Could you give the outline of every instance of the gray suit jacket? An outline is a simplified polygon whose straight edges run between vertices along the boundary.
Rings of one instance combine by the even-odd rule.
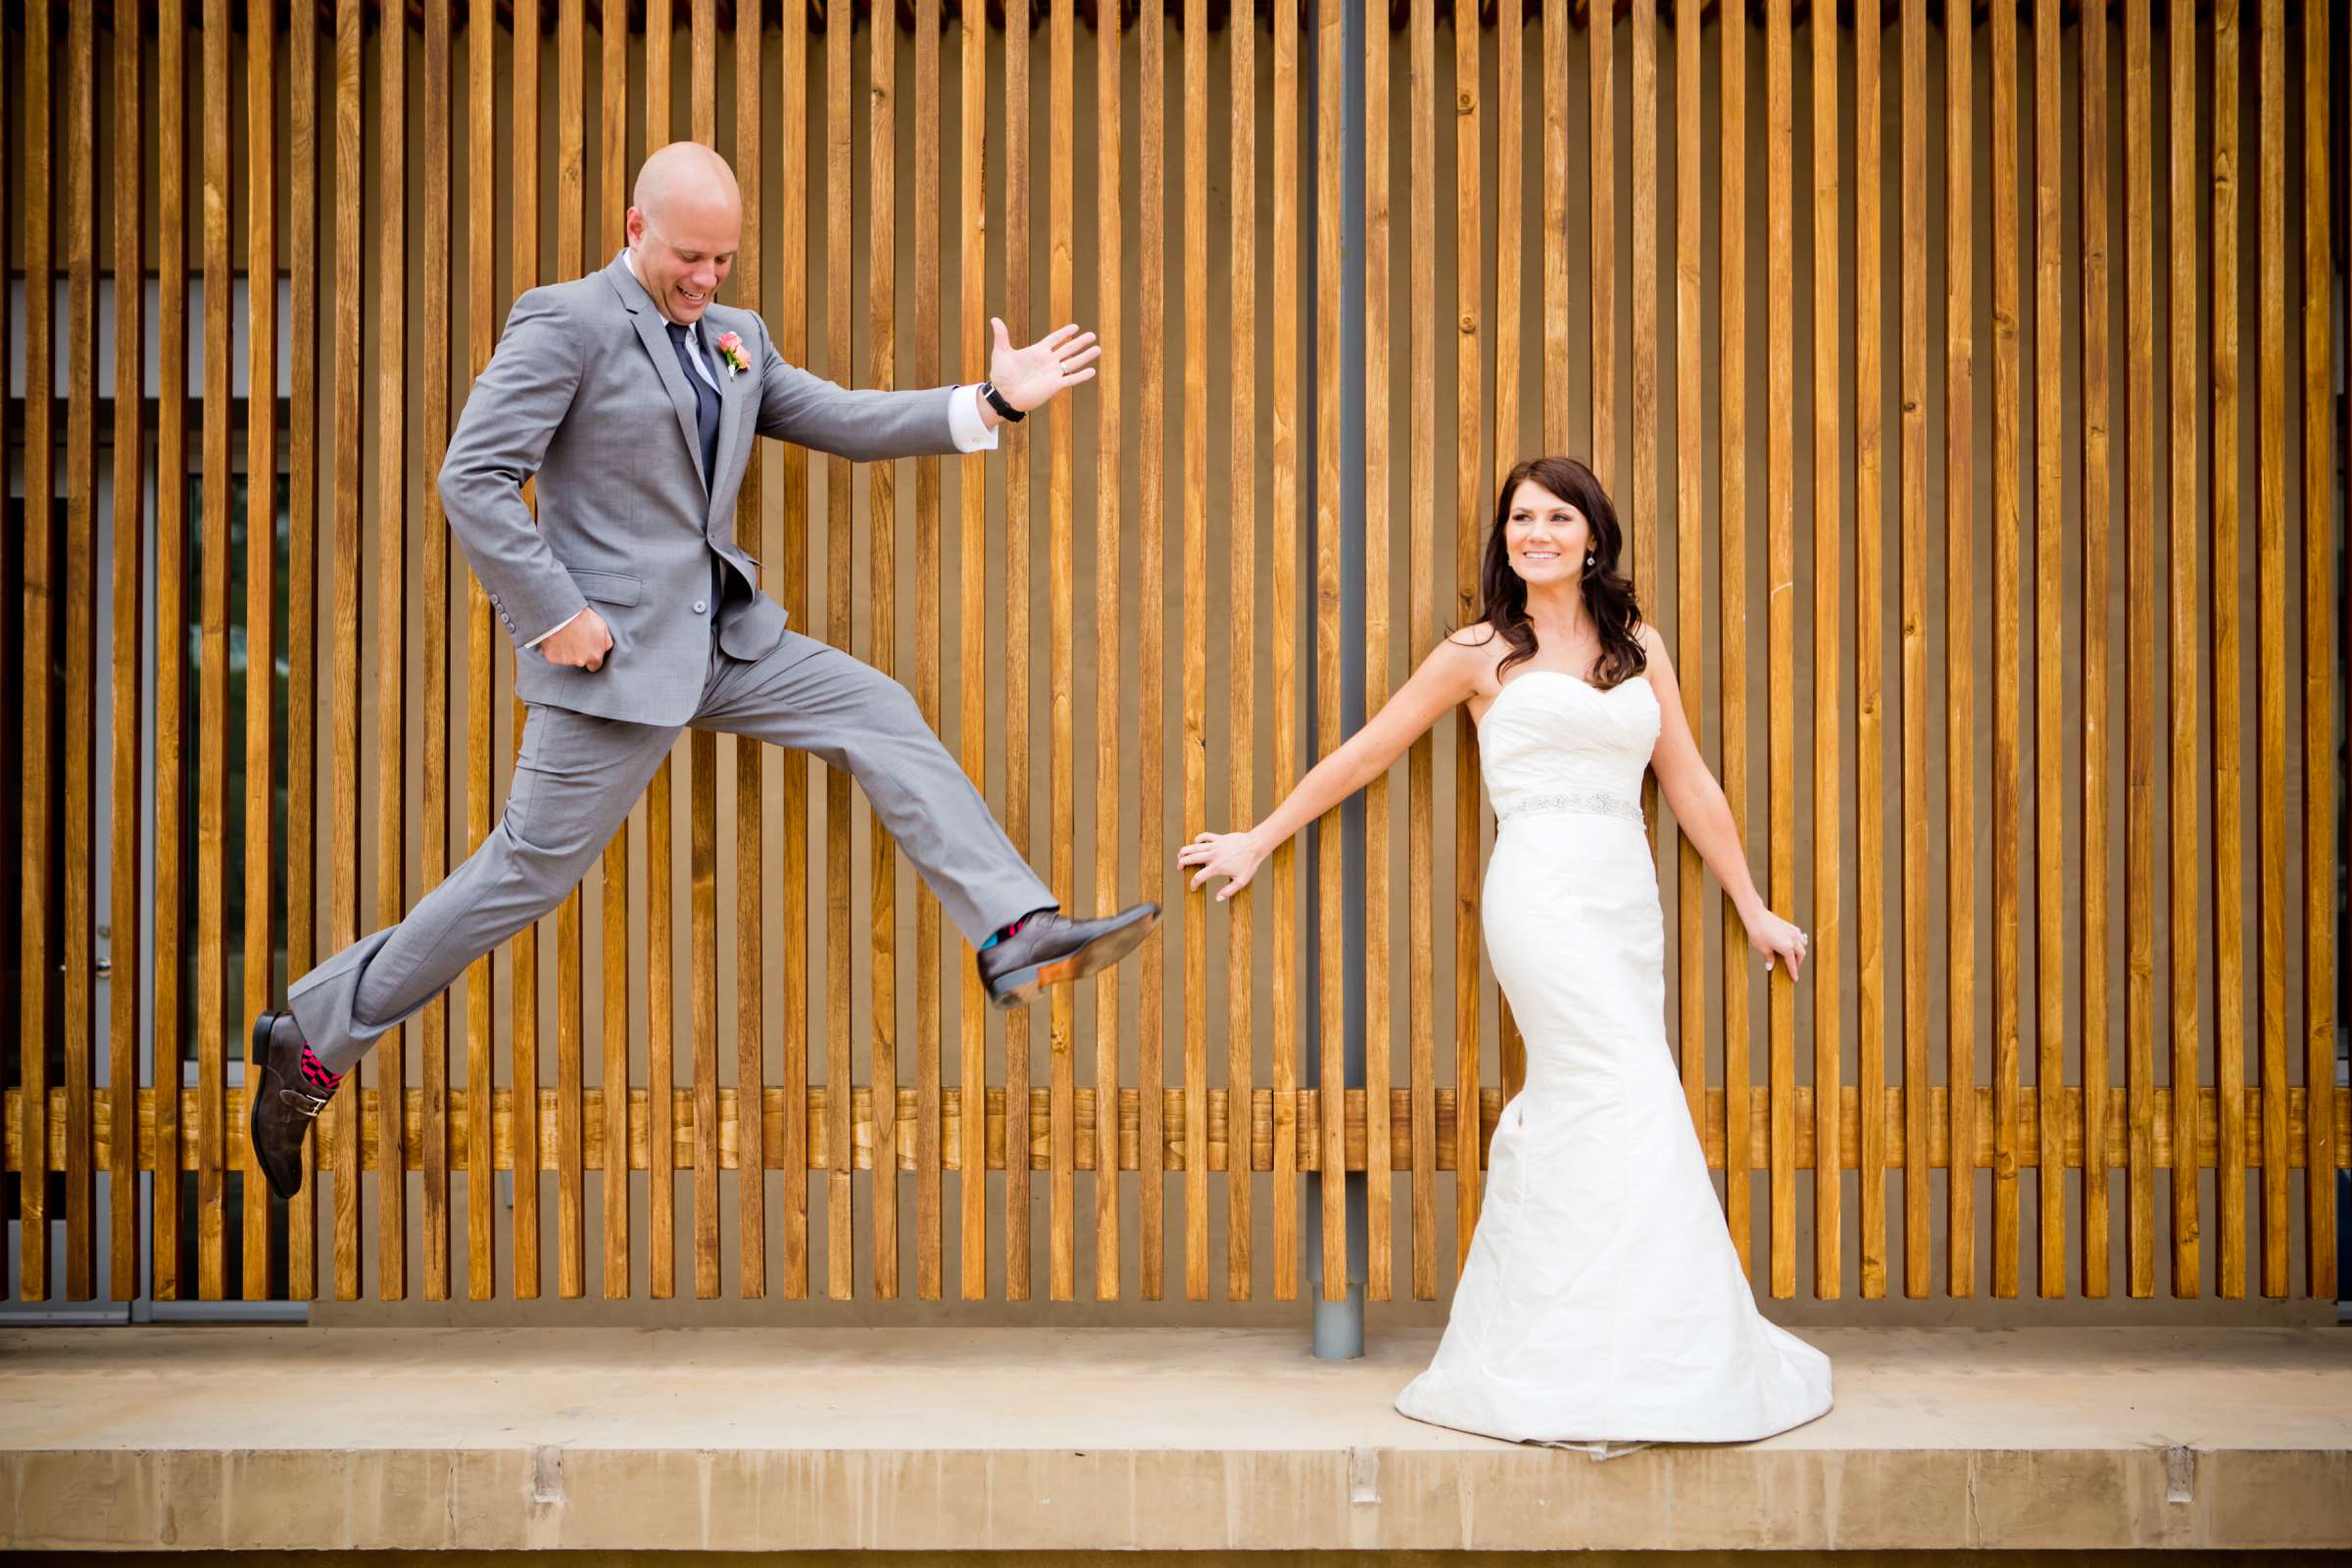
[[[514,304],[496,353],[472,385],[437,479],[449,522],[517,649],[516,694],[524,700],[631,722],[681,725],[694,715],[708,677],[712,614],[724,652],[751,661],[770,653],[785,632],[786,612],[758,589],[759,563],[735,541],[734,504],[757,433],[860,461],[953,453],[948,388],[905,392],[852,391],[783,362],[757,313],[711,304],[696,327],[722,398],[715,479],[706,487],[692,391],[658,310],[619,253],[600,273],[525,292]],[[573,615],[590,602],[610,627],[614,646],[598,672],[555,664],[523,645]],[[751,367],[732,373],[715,352],[718,337],[738,332]],[[713,603],[711,554],[741,581]],[[519,487],[538,476],[536,522]]]

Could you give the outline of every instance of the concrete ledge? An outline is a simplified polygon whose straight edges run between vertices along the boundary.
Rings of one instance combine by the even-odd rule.
[[[2352,1336],[2329,1330],[1824,1330],[1809,1334],[1837,1362],[1838,1407],[1820,1422],[1757,1445],[1658,1446],[1612,1460],[1492,1442],[1405,1421],[1387,1402],[1434,1347],[1430,1333],[1380,1335],[1363,1362],[1316,1365],[1300,1331],[364,1331],[164,1329],[0,1334],[0,1544],[10,1548],[778,1550],[1420,1549],[2316,1548],[2352,1546]]]

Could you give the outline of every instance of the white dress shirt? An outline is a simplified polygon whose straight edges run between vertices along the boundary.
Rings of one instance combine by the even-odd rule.
[[[1000,443],[998,430],[987,423],[980,411],[981,397],[977,383],[954,387],[951,397],[949,418],[952,439],[960,453],[997,450]],[[716,391],[718,383],[705,354],[699,332],[689,331],[686,338],[689,361],[703,380]],[[533,647],[576,620],[581,611],[523,646]],[[634,277],[638,275],[632,249],[624,248],[623,257]]]

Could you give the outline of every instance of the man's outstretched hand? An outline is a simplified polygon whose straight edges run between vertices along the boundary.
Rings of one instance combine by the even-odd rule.
[[[586,608],[572,620],[543,639],[536,647],[551,663],[597,671],[613,645],[607,624],[592,608]]]
[[[1014,348],[1002,318],[990,318],[995,339],[990,376],[998,392],[1015,408],[1025,413],[1043,405],[1061,392],[1094,377],[1093,365],[1102,350],[1093,332],[1081,333],[1075,323],[1063,325],[1026,348]]]

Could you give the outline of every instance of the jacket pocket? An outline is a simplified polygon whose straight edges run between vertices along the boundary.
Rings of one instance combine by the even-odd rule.
[[[577,588],[586,599],[623,607],[636,605],[640,601],[642,586],[640,578],[623,574],[567,568]]]

